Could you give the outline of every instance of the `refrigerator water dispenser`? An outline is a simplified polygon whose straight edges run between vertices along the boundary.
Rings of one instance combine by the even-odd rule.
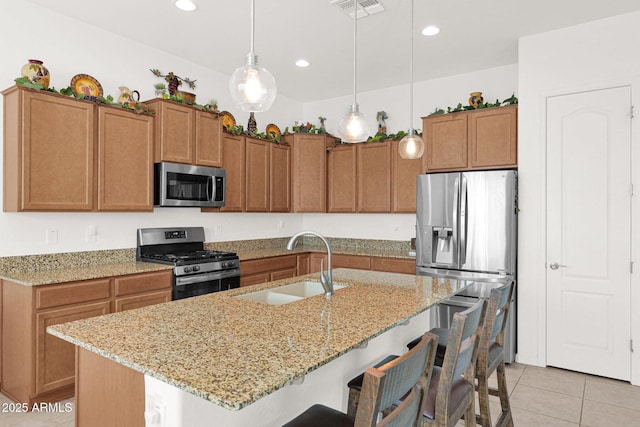
[[[453,261],[452,240],[453,234],[453,228],[449,227],[432,227],[432,262],[439,264],[451,264]]]

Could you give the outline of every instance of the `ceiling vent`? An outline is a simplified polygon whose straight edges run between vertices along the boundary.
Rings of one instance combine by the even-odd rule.
[[[384,8],[381,3],[377,0],[357,0],[357,17],[358,19],[384,11]],[[353,18],[353,0],[330,0],[330,4],[334,5],[340,8],[343,12]]]

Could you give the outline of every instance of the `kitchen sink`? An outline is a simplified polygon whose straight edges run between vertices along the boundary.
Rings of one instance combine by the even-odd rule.
[[[324,290],[320,282],[310,281],[302,281],[275,288],[258,291],[236,296],[235,298],[239,298],[257,302],[270,305],[281,305],[318,295],[324,294]],[[346,284],[342,284],[334,283],[334,290],[338,290],[346,287]]]
[[[320,282],[312,281],[302,281],[280,287],[272,290],[272,291],[280,293],[294,296],[298,296],[304,298],[321,294],[324,294],[324,290],[322,285]],[[334,291],[344,288],[347,285],[334,283],[333,285]]]

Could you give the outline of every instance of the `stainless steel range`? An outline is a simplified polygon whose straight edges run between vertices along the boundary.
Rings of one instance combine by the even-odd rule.
[[[205,236],[203,227],[185,227],[183,228],[149,228],[137,230],[137,237],[136,260],[141,261],[174,265],[174,273],[173,300],[236,288],[240,286],[240,268],[239,259],[236,253],[204,249]]]

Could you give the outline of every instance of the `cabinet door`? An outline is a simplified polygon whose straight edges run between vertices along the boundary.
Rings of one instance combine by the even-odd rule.
[[[395,140],[391,142],[391,156],[392,162],[391,167],[392,175],[391,184],[392,182],[391,197],[391,211],[395,213],[416,213],[416,189],[417,175],[423,173],[422,166],[423,158],[415,159],[403,159],[398,152],[399,140]]]
[[[469,162],[471,168],[513,167],[517,167],[517,106],[510,106],[477,111],[469,115]]]
[[[21,91],[22,97],[22,170],[21,185],[22,201],[20,210],[73,210],[88,211],[94,209],[95,104],[41,92]]]
[[[265,273],[260,273],[248,275],[242,275],[240,279],[240,287],[249,286],[269,282],[270,280],[270,273],[264,272]]]
[[[297,275],[305,275],[310,273],[310,254],[306,253],[304,254],[298,254],[297,257]]]
[[[148,103],[155,111],[156,132],[155,133],[155,161],[164,161],[180,163],[192,164],[194,157],[195,133],[195,108],[169,101],[161,100],[154,100]]]
[[[367,270],[371,270],[371,257],[354,255],[336,254],[332,254],[332,269],[341,268],[347,268]],[[312,253],[310,261],[312,272],[320,272],[321,260],[323,260],[325,272],[328,267],[327,264],[327,257],[326,253]]]
[[[222,136],[222,127],[221,120],[216,114],[203,111],[196,111],[196,123],[195,164],[204,166],[217,167],[221,167],[223,162],[223,157],[222,152],[223,148],[221,134]]]
[[[269,212],[269,190],[270,176],[269,145],[268,141],[251,138],[246,138],[246,212]]]
[[[49,391],[72,385],[74,381],[75,369],[75,346],[46,332],[47,326],[104,315],[110,313],[110,301],[106,301],[69,308],[61,308],[36,313],[36,322],[37,326],[36,337],[36,395]]]
[[[358,212],[391,212],[391,159],[390,144],[386,143],[369,143],[357,145],[357,175],[358,179],[357,196],[357,208]]]
[[[223,166],[226,171],[226,201],[225,206],[220,208],[220,211],[233,212],[240,212],[245,210],[245,201],[246,175],[245,170],[246,166],[245,161],[245,138],[242,136],[235,136],[224,132],[222,137],[223,151]]]
[[[284,137],[292,146],[292,172],[293,212],[326,212],[326,192],[327,172],[326,137],[322,135],[313,135],[297,134]]]
[[[447,114],[427,117],[423,118],[423,139],[425,143],[425,147],[426,169],[430,171],[464,169],[468,167],[467,148],[467,130],[468,114],[464,113]]]
[[[98,107],[98,210],[111,211],[153,211],[153,117],[110,107]]]
[[[291,208],[291,193],[290,182],[291,184],[290,161],[291,147],[288,145],[269,143],[270,165],[270,189],[269,196],[270,212],[290,212]]]
[[[356,176],[357,166],[355,145],[341,145],[335,147],[329,152],[328,159],[328,167],[327,174],[328,178],[327,199],[327,212],[356,212],[356,201],[357,187]]]
[[[116,297],[136,294],[147,292],[155,293],[159,291],[166,290],[171,291],[172,287],[173,275],[171,270],[161,271],[118,276],[113,279],[114,285],[114,294]]]

